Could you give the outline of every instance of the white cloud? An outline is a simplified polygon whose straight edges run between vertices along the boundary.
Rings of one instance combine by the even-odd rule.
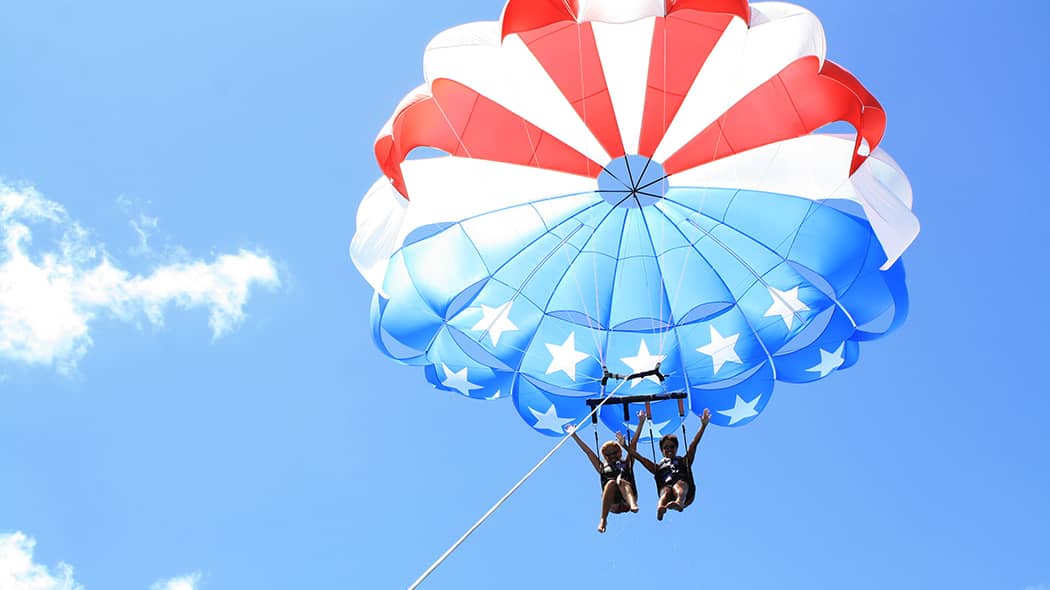
[[[194,573],[166,580],[156,582],[150,586],[150,590],[197,590],[201,575],[198,571]]]
[[[139,211],[140,203],[122,195],[117,198],[116,205],[121,211],[131,217],[128,222],[132,230],[138,238],[138,243],[130,249],[130,253],[136,255],[150,255],[152,251],[149,241],[153,233],[158,229],[159,219]]]
[[[155,325],[163,325],[165,310],[171,305],[183,308],[207,308],[213,337],[222,337],[244,320],[244,307],[254,286],[277,287],[280,283],[274,262],[265,254],[244,250],[216,256],[211,261],[193,260],[156,266],[147,274],[132,274],[116,266],[101,244],[92,243],[90,233],[71,218],[60,204],[46,199],[30,187],[10,187],[0,182],[0,357],[28,364],[55,366],[60,372],[70,372],[91,346],[90,325],[101,315],[131,322],[142,315]],[[34,231],[39,229],[54,237],[50,248],[39,247],[30,253]]]
[[[36,541],[21,532],[0,535],[0,590],[85,590],[83,586],[73,580],[73,567],[61,562],[50,571],[46,566],[34,563],[33,556]],[[202,575],[198,572],[156,582],[150,586],[150,590],[197,590]]]
[[[149,240],[150,234],[158,228],[158,218],[141,214],[128,222],[139,239],[139,245],[131,251],[144,254],[150,252]]]
[[[51,572],[46,566],[33,563],[33,555],[35,540],[20,532],[9,534],[0,534],[0,589],[7,590],[83,590],[83,587],[73,580],[73,567],[60,562]]]

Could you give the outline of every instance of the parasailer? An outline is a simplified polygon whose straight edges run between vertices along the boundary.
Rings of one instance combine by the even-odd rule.
[[[664,435],[658,443],[662,456],[658,463],[649,460],[632,448],[627,452],[636,459],[654,475],[658,486],[657,520],[662,520],[668,509],[681,512],[692,503],[695,497],[696,486],[692,468],[699,443],[710,420],[710,411],[705,409],[701,416],[701,426],[690,443],[684,456],[677,455],[679,444],[677,436],[673,434]]]
[[[633,469],[637,444],[640,437],[634,436],[628,444],[622,432],[616,432],[616,441],[607,441],[600,446],[601,459],[577,435],[575,425],[569,424],[566,429],[576,444],[581,448],[599,474],[602,489],[601,500],[601,515],[597,529],[600,534],[606,531],[608,513],[638,512],[637,492]],[[638,415],[638,431],[640,432],[645,420],[645,411],[640,411]],[[622,450],[627,452],[626,458]]]

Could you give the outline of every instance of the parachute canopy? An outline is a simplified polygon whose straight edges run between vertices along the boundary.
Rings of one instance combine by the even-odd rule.
[[[403,100],[376,139],[375,155],[383,173],[361,202],[350,255],[373,289],[372,336],[385,355],[423,368],[433,386],[475,399],[510,398],[524,421],[541,433],[555,435],[590,412],[584,400],[598,394],[604,371],[628,374],[651,370],[658,361],[667,380],[635,379],[622,386],[621,395],[686,390],[693,413],[711,408],[713,424],[746,425],[768,404],[775,381],[811,382],[856,363],[860,343],[892,331],[906,316],[907,299],[901,255],[919,232],[907,178],[892,158],[879,148],[886,120],[880,104],[848,71],[825,59],[825,35],[815,15],[790,3],[737,0],[509,0],[500,22],[471,23],[440,33],[428,46],[423,57],[426,82]],[[670,432],[681,422],[674,401],[654,404],[653,435]],[[612,430],[625,430],[620,409],[608,408],[600,417]]]

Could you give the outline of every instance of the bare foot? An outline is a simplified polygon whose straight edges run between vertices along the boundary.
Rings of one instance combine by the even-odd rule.
[[[602,518],[604,519],[601,519],[597,528],[597,532],[602,533],[604,533],[606,529],[606,519]]]
[[[677,501],[673,501],[669,503],[668,502],[667,508],[673,510],[680,512],[684,509],[683,508]]]
[[[658,507],[657,514],[657,520],[661,522],[663,518],[666,511],[667,507],[663,505],[659,505]]]
[[[630,508],[629,508],[632,513],[636,513],[639,511],[639,507],[635,504],[633,505],[631,505]]]

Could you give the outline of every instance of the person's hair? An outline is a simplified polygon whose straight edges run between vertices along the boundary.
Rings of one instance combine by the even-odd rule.
[[[620,446],[616,441],[607,441],[601,445],[600,453],[604,456],[608,449],[615,447],[619,452]]]
[[[675,447],[677,448],[679,443],[676,435],[672,434],[668,434],[662,436],[659,443],[660,449],[664,448],[665,444],[671,443]]]

